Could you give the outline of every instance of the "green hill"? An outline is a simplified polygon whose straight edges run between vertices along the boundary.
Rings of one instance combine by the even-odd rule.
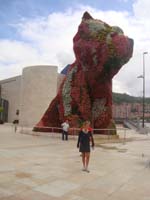
[[[131,96],[125,93],[124,94],[120,93],[114,93],[114,91],[112,95],[113,97],[113,103],[119,104],[126,103],[141,103],[143,99],[142,97],[137,97]],[[150,104],[150,98],[145,98],[145,103]]]

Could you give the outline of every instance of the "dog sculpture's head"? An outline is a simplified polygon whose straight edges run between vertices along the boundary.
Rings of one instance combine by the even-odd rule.
[[[75,35],[73,40],[74,44],[74,50],[77,62],[82,66],[84,71],[92,70],[96,70],[100,72],[105,70],[109,73],[110,70],[113,70],[110,68],[116,68],[114,71],[116,71],[113,75],[118,72],[117,71],[117,69],[119,70],[123,64],[127,63],[130,58],[131,58],[133,50],[133,40],[124,35],[123,31],[118,27],[114,26],[111,26],[105,23],[100,20],[94,19],[91,17],[89,13],[85,12],[83,16],[81,24],[79,26],[77,34]],[[93,68],[95,69],[90,69]]]

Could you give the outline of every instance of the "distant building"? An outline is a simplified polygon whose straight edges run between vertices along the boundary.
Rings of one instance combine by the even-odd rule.
[[[129,103],[113,104],[112,108],[113,116],[113,117],[116,121],[118,120],[131,119],[142,118],[143,116],[143,106],[142,102],[140,103]],[[145,119],[148,118],[150,118],[150,104],[145,104]]]

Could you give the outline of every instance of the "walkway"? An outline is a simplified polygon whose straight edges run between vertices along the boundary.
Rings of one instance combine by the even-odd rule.
[[[80,169],[82,168],[80,155],[76,146],[76,139],[71,139],[68,141],[61,141],[60,136],[34,136],[17,133],[15,133],[12,126],[0,125],[0,200],[80,200],[150,200],[150,136],[140,136],[141,140],[126,143],[110,144],[103,144],[98,147],[91,153],[90,168],[90,173],[84,172]]]

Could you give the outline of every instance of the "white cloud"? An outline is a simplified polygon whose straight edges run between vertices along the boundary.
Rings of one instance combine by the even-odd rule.
[[[0,47],[2,50],[0,56],[0,61],[5,63],[6,62],[13,62],[13,61],[17,63],[20,62],[26,62],[24,61],[30,59],[30,61],[34,60],[36,57],[37,51],[30,45],[24,42],[17,41],[5,40],[1,40],[0,43]]]
[[[113,79],[113,88],[112,86],[113,91],[115,91],[119,93],[126,93],[124,92],[128,90],[128,89],[125,84],[121,81],[119,80]]]
[[[134,52],[133,57],[120,71],[115,77],[113,83],[114,83],[113,90],[116,92],[128,93],[132,95],[141,95],[142,85],[142,80],[137,79],[137,76],[141,74],[143,65],[142,54],[145,50],[150,52],[150,23],[148,19],[149,11],[149,0],[138,0],[133,4],[134,12],[134,16],[127,12],[107,11],[102,11],[86,6],[81,6],[76,10],[72,10],[70,9],[65,12],[53,13],[44,18],[39,18],[21,21],[15,26],[23,41],[18,41],[0,40],[0,49],[3,49],[0,56],[0,79],[6,78],[9,76],[13,76],[18,75],[23,67],[30,65],[46,64],[59,66],[59,70],[66,65],[74,62],[73,45],[72,40],[81,21],[82,15],[85,10],[89,11],[94,18],[100,19],[112,25],[118,25],[123,29],[125,34],[134,39]],[[150,96],[149,82],[150,72],[148,69],[150,61],[150,55],[145,55],[146,81],[146,95]],[[5,69],[9,69],[9,73]]]
[[[134,4],[133,5],[133,6],[135,17],[141,20],[142,20],[146,21],[145,20],[149,21],[149,15],[150,1],[148,0],[136,0]]]

